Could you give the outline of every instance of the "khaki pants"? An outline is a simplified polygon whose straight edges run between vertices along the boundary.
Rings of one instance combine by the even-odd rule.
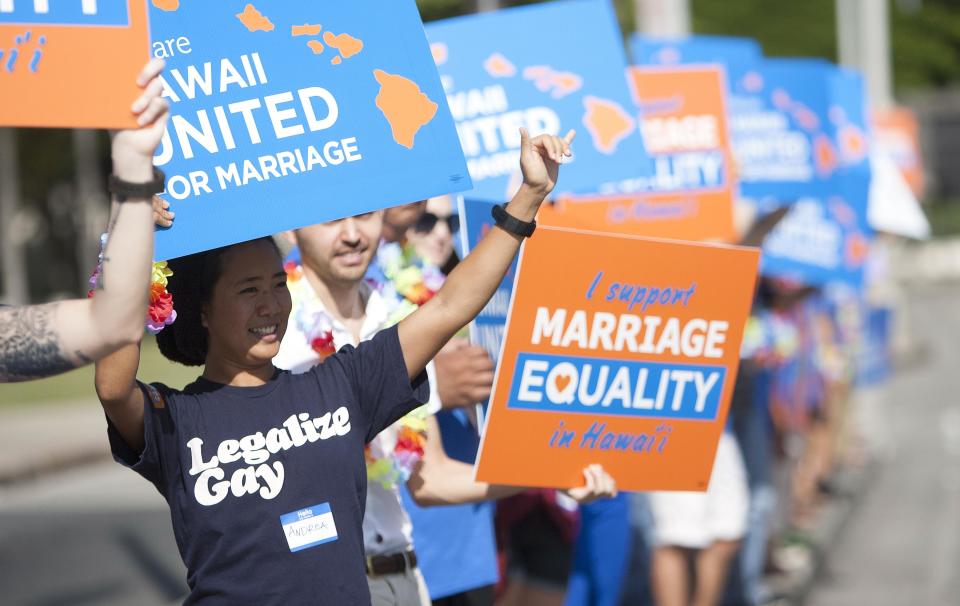
[[[427,588],[418,568],[400,573],[367,577],[371,596],[372,606],[430,606],[431,602]]]

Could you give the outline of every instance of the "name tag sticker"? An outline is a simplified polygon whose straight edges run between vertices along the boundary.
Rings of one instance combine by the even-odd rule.
[[[323,503],[279,516],[280,522],[291,552],[296,552],[329,542],[337,540],[338,535],[333,516],[329,503]]]

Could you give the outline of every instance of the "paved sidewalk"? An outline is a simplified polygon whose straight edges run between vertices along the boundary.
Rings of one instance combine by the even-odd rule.
[[[106,423],[100,404],[94,398],[11,408],[0,407],[0,485],[26,480],[50,472],[110,457],[106,431]]]

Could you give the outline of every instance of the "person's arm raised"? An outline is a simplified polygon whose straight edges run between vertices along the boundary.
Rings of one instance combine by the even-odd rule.
[[[101,286],[91,299],[71,300],[48,304],[0,310],[0,382],[23,381],[53,375],[93,362],[125,345],[137,342],[142,332],[148,303],[148,287],[153,247],[153,210],[149,196],[119,204],[115,203],[108,244],[104,253]],[[140,129],[117,132],[112,143],[114,174],[122,180],[133,183],[150,182],[153,178],[152,156],[164,131],[168,113],[166,101],[161,98],[162,85],[156,77],[163,68],[163,62],[155,59],[147,65],[138,77],[138,84],[145,90],[130,108],[137,117]]]
[[[105,252],[101,280],[101,287],[92,298],[94,325],[104,325],[112,314],[123,315],[125,324],[130,323],[128,336],[113,353],[108,352],[96,363],[95,388],[107,415],[129,446],[139,452],[143,447],[143,396],[136,384],[136,375],[139,363],[139,345],[143,334],[149,293],[149,281],[152,264],[154,223],[168,227],[173,216],[165,210],[163,202],[146,195],[143,200],[114,203],[114,222]],[[150,62],[141,74],[138,82],[146,91],[131,108],[138,117],[139,129],[118,132],[113,138],[112,147],[115,175],[122,180],[132,182],[146,182],[153,176],[152,158],[163,134],[168,116],[167,102],[161,98],[162,86],[157,78],[164,64],[155,60]],[[147,236],[121,223],[127,215],[127,222],[146,220]],[[116,299],[121,295],[134,301],[124,303]]]
[[[522,237],[495,227],[490,231],[477,246],[450,274],[440,291],[429,301],[399,324],[398,333],[408,372],[411,378],[416,377],[454,334],[473,319],[490,299],[506,273],[522,242]],[[545,135],[530,138],[526,130],[521,128],[521,148],[520,165],[523,176],[523,184],[506,208],[508,213],[520,221],[533,221],[542,202],[555,186],[562,158],[571,155],[570,146],[575,133],[571,130],[565,138]]]

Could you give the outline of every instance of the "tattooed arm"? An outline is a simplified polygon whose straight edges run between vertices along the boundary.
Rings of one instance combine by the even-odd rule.
[[[148,301],[148,287],[153,247],[153,210],[149,197],[117,204],[115,200],[109,240],[104,255],[101,283],[93,298],[26,307],[0,308],[0,382],[24,381],[57,374],[96,360],[126,344],[138,342],[142,333]],[[152,157],[164,131],[168,114],[166,101],[161,98],[162,86],[157,77],[163,67],[162,61],[154,60],[147,64],[137,79],[144,91],[131,108],[141,128],[117,132],[112,141],[113,171],[121,179],[131,183],[152,181]]]

